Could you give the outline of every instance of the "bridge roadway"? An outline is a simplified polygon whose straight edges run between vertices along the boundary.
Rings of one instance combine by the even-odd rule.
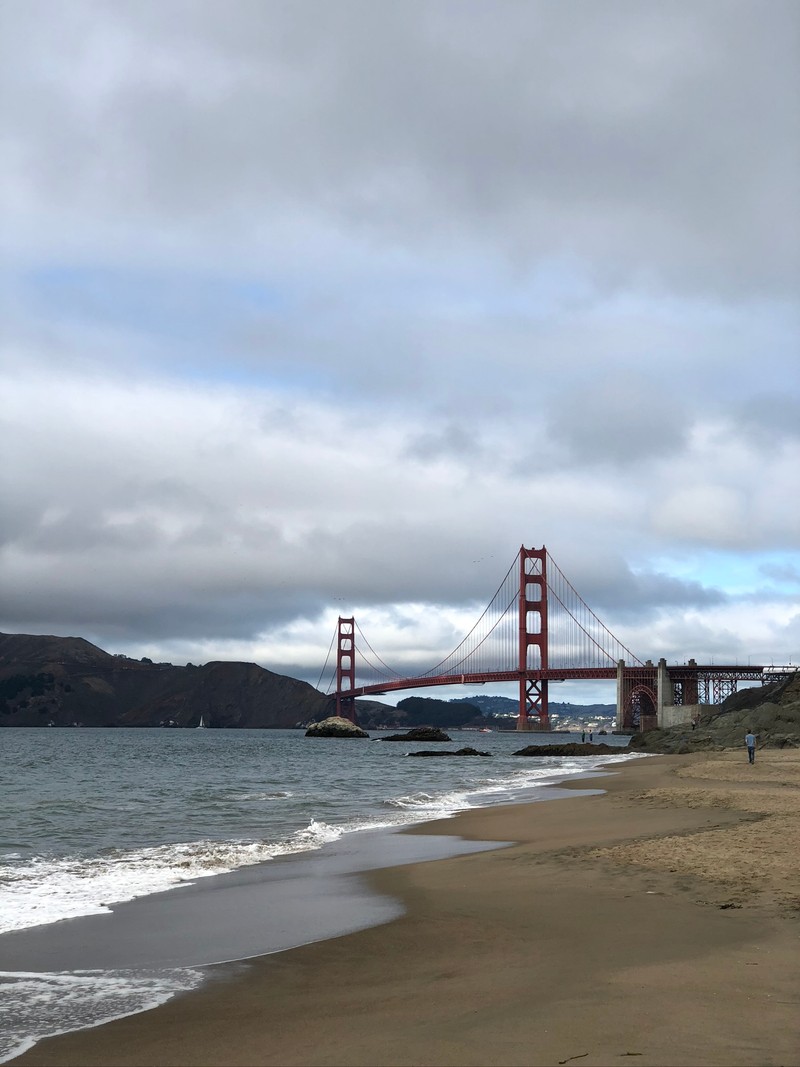
[[[479,685],[488,683],[511,682],[519,683],[521,676],[519,670],[508,670],[398,679],[394,681],[361,686],[341,693],[342,697],[353,698],[384,695],[388,692],[446,685]],[[735,678],[739,681],[754,681],[763,682],[767,679],[777,679],[797,669],[793,667],[781,668],[761,666],[693,665],[667,665],[669,677],[679,680],[701,676]],[[573,680],[617,680],[617,666],[587,668],[553,668],[525,672],[524,678],[539,681],[563,682]],[[651,663],[633,666],[626,665],[622,670],[631,677],[640,678],[644,672],[656,674],[657,666]]]

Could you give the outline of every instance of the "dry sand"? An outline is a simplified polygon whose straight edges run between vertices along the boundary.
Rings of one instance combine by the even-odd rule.
[[[796,1065],[800,1058],[800,751],[760,751],[752,768],[742,753],[647,758],[614,769],[613,776],[576,784],[603,787],[605,795],[473,811],[413,832],[452,832],[468,838],[519,842],[490,852],[372,872],[375,888],[403,900],[407,914],[390,924],[218,970],[216,981],[153,1011],[44,1042],[12,1062],[29,1065],[440,1065],[636,1064],[640,1067],[717,1064]]]

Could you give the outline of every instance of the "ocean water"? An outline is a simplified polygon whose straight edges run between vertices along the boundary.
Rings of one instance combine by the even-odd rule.
[[[368,741],[305,738],[302,731],[0,729],[0,985],[5,1008],[0,1029],[0,1063],[45,1036],[91,1025],[148,1008],[203,981],[203,971],[189,967],[44,971],[7,969],[3,951],[21,930],[60,929],[67,920],[112,913],[120,904],[252,867],[254,877],[275,859],[316,855],[351,835],[447,817],[470,807],[535,799],[546,785],[585,774],[609,757],[519,759],[512,752],[528,744],[562,743],[576,738],[566,735],[454,732],[454,747],[470,746],[493,753],[491,759],[410,759],[409,751],[436,746],[382,741],[377,733]],[[596,739],[619,746],[619,760],[637,758],[624,750],[628,739],[609,736]]]

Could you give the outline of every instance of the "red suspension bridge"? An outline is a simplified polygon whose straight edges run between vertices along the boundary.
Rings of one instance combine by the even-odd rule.
[[[617,728],[645,729],[691,719],[701,705],[717,703],[736,690],[738,681],[764,682],[794,668],[766,668],[762,666],[700,666],[691,659],[687,665],[667,667],[665,660],[643,662],[609,630],[576,591],[544,547],[532,549],[522,547],[486,608],[455,649],[425,672],[411,677],[393,670],[373,649],[353,617],[340,617],[331,647],[336,643],[335,693],[337,714],[356,720],[355,699],[404,690],[436,686],[514,682],[519,686],[518,730],[549,730],[548,684],[572,680],[607,679],[617,681]]]

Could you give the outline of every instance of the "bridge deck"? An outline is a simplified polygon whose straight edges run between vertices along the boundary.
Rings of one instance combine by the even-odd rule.
[[[387,682],[365,685],[343,692],[342,696],[352,697],[377,696],[390,692],[446,685],[481,685],[489,683],[512,682],[518,683],[522,678],[538,682],[546,681],[561,682],[576,680],[615,680],[617,676],[617,666],[583,668],[552,668],[529,671],[523,674],[518,670],[483,672],[404,678]],[[667,665],[667,671],[671,678],[723,677],[746,681],[777,680],[797,668],[780,668],[750,665],[693,665]],[[656,665],[624,666],[623,671],[625,676],[639,678],[650,673],[655,676],[657,669]]]

